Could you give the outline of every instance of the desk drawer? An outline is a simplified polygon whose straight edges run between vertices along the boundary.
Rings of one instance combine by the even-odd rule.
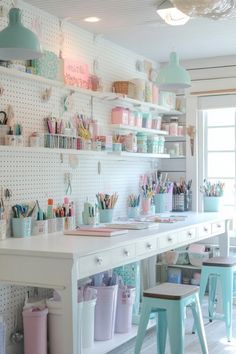
[[[216,222],[211,224],[212,228],[212,234],[221,234],[225,232],[225,222],[223,221],[218,221],[220,222]]]
[[[178,246],[178,234],[176,233],[172,233],[174,234],[170,234],[164,235],[159,237],[158,241],[160,249],[161,248],[165,248],[170,247],[170,250],[173,247]]]
[[[103,252],[83,257],[79,260],[79,274],[80,278],[90,275],[98,273],[104,270],[106,270],[112,268],[112,254],[110,250],[110,252],[106,251],[107,252]]]
[[[135,257],[135,246],[133,243],[132,245],[128,245],[114,249],[112,251],[112,259],[114,264],[118,264],[124,262],[129,261],[129,259],[134,259]]]
[[[196,239],[197,235],[196,228],[190,228],[188,229],[183,231],[179,233],[179,242],[190,242],[190,243],[194,240]]]
[[[149,252],[151,253],[157,250],[157,241],[156,236],[155,238],[149,239],[136,243],[136,255],[140,255],[149,253]]]
[[[211,224],[209,223],[204,224],[200,225],[198,229],[199,233],[199,238],[206,237],[211,235]]]

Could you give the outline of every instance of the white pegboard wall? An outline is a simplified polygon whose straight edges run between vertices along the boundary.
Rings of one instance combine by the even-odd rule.
[[[71,197],[77,208],[77,214],[81,215],[83,204],[87,198],[94,202],[96,192],[117,192],[119,196],[115,215],[126,215],[126,209],[127,193],[138,193],[139,175],[150,170],[150,163],[143,161],[117,161],[99,159],[95,155],[79,157],[78,167],[72,169],[69,164],[67,155],[63,154],[63,164],[59,154],[30,151],[24,152],[20,151],[14,152],[10,149],[0,151],[0,179],[2,187],[11,189],[13,193],[10,205],[36,199],[45,210],[48,197],[54,197],[55,204],[63,202],[65,188],[64,179],[64,173],[71,173],[73,193]],[[48,102],[42,101],[41,94],[49,86],[44,83],[27,79],[15,78],[6,74],[0,74],[0,86],[4,88],[4,93],[0,98],[0,110],[6,110],[8,103],[12,105],[15,115],[15,122],[21,123],[23,127],[25,145],[28,145],[28,137],[33,131],[44,132],[44,118],[50,115],[71,119],[75,113],[91,114],[91,97],[77,93],[74,94],[74,107],[72,113],[64,112],[63,100],[70,92],[64,88],[52,87],[52,96]],[[80,29],[68,23],[64,23],[63,29],[64,39],[64,57],[77,58],[89,65],[90,72],[92,71],[94,59],[98,62],[97,74],[102,80],[104,90],[111,90],[112,81],[146,77],[144,73],[135,72],[135,61],[144,58],[114,44],[99,36],[94,38],[93,34]],[[60,47],[59,19],[19,0],[17,5],[23,10],[22,17],[25,25],[37,32],[44,49],[49,50],[58,55]],[[16,314],[21,312],[28,287],[2,286],[0,290],[0,312],[7,312],[8,338],[14,329]],[[107,102],[94,98],[94,114],[93,118],[98,120],[101,134],[111,133],[109,128],[111,108],[118,102]],[[0,30],[6,26],[7,18],[0,18]],[[10,8],[12,1],[4,0],[1,2]],[[101,175],[98,174],[98,162],[101,162]],[[48,295],[47,290],[40,289],[44,295]],[[23,326],[20,321],[19,326]]]

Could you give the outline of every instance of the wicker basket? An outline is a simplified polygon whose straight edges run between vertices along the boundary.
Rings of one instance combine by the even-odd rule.
[[[113,91],[116,93],[118,93],[129,96],[129,97],[134,98],[135,96],[135,84],[129,81],[117,81],[113,83]]]

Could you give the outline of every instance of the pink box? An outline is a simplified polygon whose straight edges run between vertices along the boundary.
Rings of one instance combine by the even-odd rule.
[[[121,124],[128,125],[129,123],[129,109],[128,109],[121,107],[116,107],[112,109],[112,114],[111,118],[112,124]]]
[[[161,117],[157,117],[159,118],[153,118],[152,121],[152,129],[160,130],[161,128],[161,124],[162,120]]]
[[[135,119],[134,117],[135,122],[135,126],[141,128],[142,126],[142,113],[138,111],[136,111],[135,114]]]

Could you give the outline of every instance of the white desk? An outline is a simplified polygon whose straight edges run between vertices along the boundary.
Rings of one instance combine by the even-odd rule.
[[[160,224],[159,229],[153,229],[138,231],[131,231],[126,235],[109,238],[64,236],[57,234],[53,234],[46,236],[35,236],[28,239],[15,239],[11,238],[0,242],[0,282],[57,289],[61,291],[64,329],[64,354],[77,354],[77,280],[85,277],[114,267],[143,259],[163,252],[168,250],[220,234],[219,243],[222,256],[228,255],[229,249],[229,231],[232,227],[234,219],[233,214],[203,213],[187,213],[187,220],[169,224]]]

